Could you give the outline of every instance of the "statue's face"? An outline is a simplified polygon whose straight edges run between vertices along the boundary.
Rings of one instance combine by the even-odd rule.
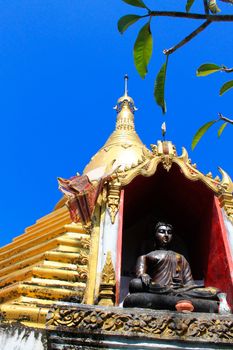
[[[166,225],[162,225],[158,227],[155,233],[155,238],[156,242],[159,247],[166,247],[171,242],[172,238],[172,231],[171,227],[170,227]]]

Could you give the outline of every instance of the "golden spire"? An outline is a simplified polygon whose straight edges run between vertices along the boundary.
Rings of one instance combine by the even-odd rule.
[[[114,108],[117,109],[117,106],[121,104],[122,102],[127,101],[133,106],[131,107],[134,107],[134,111],[137,110],[134,106],[134,103],[133,99],[129,96],[128,95],[128,81],[129,79],[127,74],[125,74],[124,79],[124,95],[118,99],[117,104],[118,105]]]
[[[128,94],[128,76],[125,74],[124,81],[124,95],[118,99],[117,104],[114,108],[117,112],[117,118],[115,131],[110,136],[103,147],[99,150],[86,167],[83,173],[87,173],[95,169],[102,167],[110,169],[108,167],[118,168],[122,171],[137,165],[142,162],[149,151],[143,144],[135,130],[134,119],[134,112],[137,110],[132,99]]]
[[[125,83],[125,91],[123,96],[118,99],[117,104],[114,108],[117,112],[118,114],[117,115],[116,130],[135,130],[134,121],[134,112],[137,110],[134,104],[134,103],[133,99],[129,96],[128,95],[128,75],[125,75],[124,79]]]

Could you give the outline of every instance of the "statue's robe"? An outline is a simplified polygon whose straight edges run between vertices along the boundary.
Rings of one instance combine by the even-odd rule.
[[[146,255],[143,255],[138,258],[136,268],[136,276],[139,277],[144,274],[148,274],[151,278],[151,282],[156,285],[174,287],[180,287],[193,285],[195,284],[192,275],[190,267],[186,259],[181,255],[172,251],[160,250],[156,250]]]
[[[212,299],[217,300],[217,294],[219,290],[211,287],[207,288],[196,285],[193,279],[189,263],[187,261],[184,256],[173,251],[168,250],[156,250],[144,255],[140,256],[137,261],[136,270],[136,275],[139,279],[143,274],[147,274],[150,276],[151,280],[148,286],[142,285],[141,292],[146,291],[152,293],[161,293],[184,296]],[[139,290],[135,290],[135,292],[139,292]]]

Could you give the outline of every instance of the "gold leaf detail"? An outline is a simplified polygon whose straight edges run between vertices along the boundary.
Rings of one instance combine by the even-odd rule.
[[[78,278],[82,280],[86,280],[88,276],[88,271],[87,267],[82,266],[78,266],[77,269],[78,274]]]
[[[88,261],[88,254],[86,254],[86,253],[82,251],[74,261],[75,264],[87,265]]]
[[[111,257],[111,253],[110,250],[107,254],[106,260],[102,273],[100,286],[99,299],[99,305],[109,306],[113,306],[115,302],[115,287],[116,283],[115,278],[115,272]]]
[[[88,238],[82,237],[77,239],[78,243],[77,241],[78,246],[83,247],[81,248],[89,249],[90,247],[90,239]]]
[[[158,155],[158,149],[157,145],[153,144],[149,145],[151,146],[152,153],[155,155]]]
[[[161,157],[162,163],[165,170],[169,171],[171,167],[173,162],[172,157],[173,156],[165,155]]]
[[[115,271],[113,265],[111,256],[111,252],[109,251],[107,254],[106,260],[102,273],[102,278],[101,283],[107,283],[107,284],[111,283],[115,284]]]
[[[126,144],[122,144],[121,147],[124,147],[122,148],[126,149],[130,147],[132,147],[132,144],[130,144],[124,143]]]
[[[110,183],[109,187],[109,191],[107,199],[107,205],[109,212],[112,224],[114,224],[116,215],[119,209],[120,197],[121,184],[117,180],[114,182]]]
[[[100,335],[104,332],[112,336],[119,336],[119,331],[120,334],[129,338],[136,336],[145,337],[144,339],[161,339],[173,341],[180,340],[184,337],[185,340],[194,341],[198,347],[204,340],[214,345],[218,344],[220,348],[224,348],[226,344],[231,344],[233,340],[233,332],[232,334],[233,322],[232,317],[211,314],[207,317],[205,314],[194,317],[192,314],[183,315],[175,312],[159,312],[155,310],[128,310],[114,311],[114,309],[104,309],[101,307],[95,307],[87,305],[74,308],[67,309],[63,308],[52,310],[48,316],[46,327],[52,326],[67,327],[73,328],[72,332],[82,331],[84,330],[93,334]],[[82,345],[85,345],[86,340],[85,338]]]

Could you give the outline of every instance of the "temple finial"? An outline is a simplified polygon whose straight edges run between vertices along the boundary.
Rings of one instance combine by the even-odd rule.
[[[124,77],[124,95],[119,98],[117,102],[117,105],[113,108],[116,109],[118,113],[122,110],[123,105],[127,104],[128,108],[130,109],[132,113],[138,109],[135,107],[133,99],[128,95],[128,80],[129,78],[127,74],[125,74]]]
[[[161,126],[162,135],[163,139],[163,141],[165,141],[166,131],[166,124],[164,121]]]
[[[125,74],[124,79],[125,90],[124,95],[127,96],[128,96],[128,80],[129,78],[127,74]]]

